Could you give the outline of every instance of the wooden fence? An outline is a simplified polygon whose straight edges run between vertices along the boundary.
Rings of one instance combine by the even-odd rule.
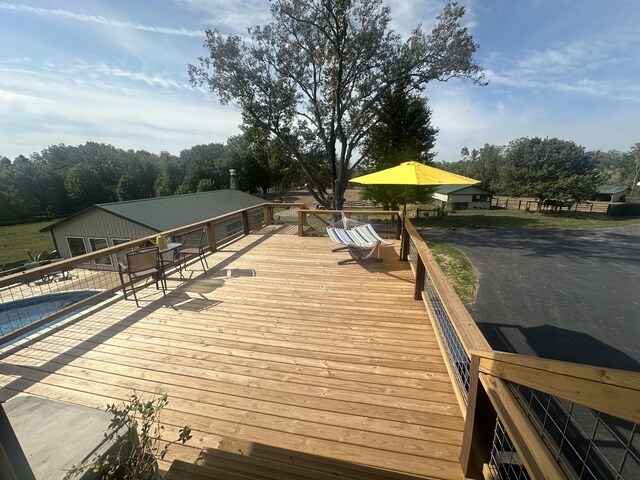
[[[578,212],[581,213],[608,213],[610,206],[616,204],[605,202],[588,202],[584,203],[552,201],[543,202],[541,209],[543,211],[558,213]],[[491,203],[491,208],[500,208],[529,211],[537,211],[541,202],[532,200],[504,197],[493,197]]]

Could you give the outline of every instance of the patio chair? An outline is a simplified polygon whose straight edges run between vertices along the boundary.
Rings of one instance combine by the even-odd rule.
[[[207,231],[206,227],[199,230],[188,232],[184,234],[175,236],[176,241],[182,244],[182,248],[178,252],[178,259],[184,259],[186,271],[186,263],[187,257],[198,256],[204,272],[207,275],[208,264],[205,255],[209,247],[207,236]]]
[[[333,249],[332,251],[348,250],[352,259],[340,260],[337,264],[341,265],[351,261],[361,261],[368,260],[383,261],[380,257],[380,250],[382,246],[391,244],[379,236],[371,224],[359,222],[343,217],[344,218],[326,229],[330,239],[341,246]],[[337,227],[340,223],[344,228]]]
[[[126,259],[127,265],[125,266],[118,262],[119,273],[125,299],[127,299],[126,285],[124,279],[125,274],[129,277],[129,281],[136,304],[139,307],[134,284],[136,280],[153,277],[155,281],[157,290],[160,284],[164,296],[166,297],[166,283],[159,253],[158,247],[146,247],[131,251],[126,254]]]

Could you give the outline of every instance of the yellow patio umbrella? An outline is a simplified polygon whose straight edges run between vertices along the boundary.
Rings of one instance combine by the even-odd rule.
[[[413,185],[433,186],[442,185],[473,185],[481,181],[446,171],[417,162],[413,161],[400,163],[400,165],[362,176],[356,177],[350,180],[352,182],[372,185],[376,184],[383,185],[405,185],[404,198],[405,196],[402,221],[403,227],[402,231],[404,236],[404,222],[406,215],[406,195],[407,191],[406,186]]]
[[[352,182],[364,184],[405,185],[405,200],[403,214],[406,214],[406,186],[413,185],[433,186],[442,185],[473,185],[481,181],[449,172],[414,161],[409,161],[393,167],[369,174],[357,177],[350,180]]]
[[[409,161],[387,169],[354,178],[349,181],[364,184],[412,185],[462,185],[479,183],[481,181],[449,172],[414,161]]]

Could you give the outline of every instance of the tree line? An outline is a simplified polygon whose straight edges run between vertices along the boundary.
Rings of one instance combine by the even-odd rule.
[[[122,201],[229,188],[230,177],[229,169],[237,169],[240,189],[247,192],[265,194],[273,190],[279,191],[305,182],[303,172],[277,142],[270,140],[256,131],[246,131],[242,134],[232,137],[224,144],[216,143],[195,146],[181,151],[178,156],[163,152],[156,154],[141,150],[124,150],[107,144],[91,142],[76,146],[54,145],[27,157],[20,155],[12,161],[0,154],[0,223],[36,217],[45,219],[73,213],[96,203]]]
[[[549,199],[565,201],[569,200],[582,201],[591,199],[599,185],[624,185],[632,189],[631,198],[640,198],[640,188],[636,185],[640,180],[640,143],[635,143],[628,152],[612,151],[590,151],[571,141],[554,138],[534,138],[518,138],[505,146],[486,144],[478,149],[463,148],[461,152],[462,160],[455,162],[437,164],[441,168],[480,180],[483,188],[498,194],[523,197],[533,197],[542,202]]]

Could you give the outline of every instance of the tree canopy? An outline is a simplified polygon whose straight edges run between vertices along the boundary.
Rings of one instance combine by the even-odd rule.
[[[144,151],[125,150],[109,145],[92,142],[76,146],[54,145],[27,157],[20,155],[12,162],[0,154],[0,222],[8,222],[33,217],[49,218],[73,213],[94,204],[229,188],[229,167],[238,170],[241,189],[253,193],[267,193],[274,188],[284,189],[301,184],[302,173],[298,166],[276,142],[264,137],[257,137],[249,131],[228,140],[227,144],[198,145],[181,151],[178,156],[163,152],[155,154]]]
[[[406,85],[399,84],[392,90],[387,92],[382,98],[378,123],[371,128],[363,143],[363,150],[367,152],[361,163],[363,173],[368,173],[393,167],[407,161],[417,161],[423,163],[431,163],[435,141],[438,130],[431,126],[431,111],[423,97],[407,92]],[[405,201],[409,203],[427,203],[434,192],[434,187],[418,186],[407,187],[399,185],[365,185],[362,190],[361,198],[373,200],[383,205],[385,210],[397,210]]]
[[[467,30],[459,24],[464,14],[464,7],[455,3],[447,3],[428,36],[418,26],[404,43],[398,34],[389,29],[390,11],[380,0],[274,0],[271,4],[272,23],[250,28],[248,42],[236,35],[224,36],[217,29],[207,30],[205,45],[209,55],[200,58],[199,65],[188,65],[191,83],[198,85],[206,84],[225,103],[234,102],[241,110],[246,122],[256,125],[277,138],[305,172],[311,193],[318,202],[326,207],[341,208],[346,184],[358,162],[357,152],[363,140],[377,123],[381,97],[400,83],[407,82],[412,90],[422,91],[431,80],[445,81],[455,77],[469,78],[478,83],[483,83],[481,67],[471,58],[478,47]],[[329,179],[329,186],[317,175],[315,165],[319,165]]]
[[[563,200],[573,199],[579,201],[590,199],[594,195],[598,185],[604,178],[601,166],[602,152],[589,151],[574,142],[555,138],[534,138],[518,138],[506,146],[499,146],[486,144],[478,150],[474,149],[470,152],[468,148],[463,148],[461,153],[464,160],[459,162],[438,164],[441,168],[482,180],[482,186],[496,193],[517,196],[534,197],[541,202],[548,199]]]
[[[515,196],[533,196],[541,202],[548,199],[566,200],[571,199],[581,201],[589,198],[597,188],[598,182],[598,175],[595,155],[573,142],[551,138],[542,139],[537,138],[523,138],[512,141],[506,151],[506,163],[504,171],[504,181]]]

